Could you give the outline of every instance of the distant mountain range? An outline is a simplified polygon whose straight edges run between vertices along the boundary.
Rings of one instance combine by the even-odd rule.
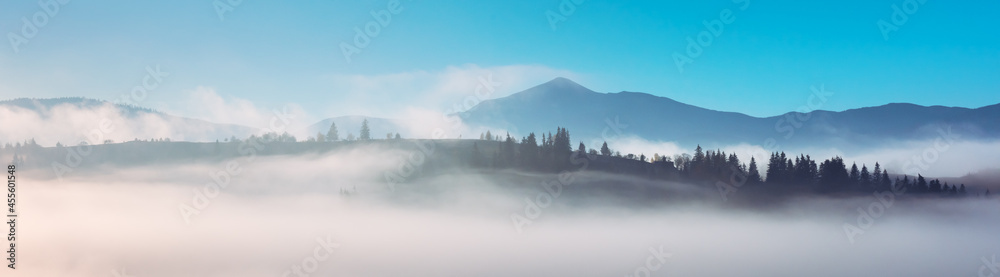
[[[82,109],[95,109],[107,105],[112,105],[119,108],[123,115],[131,117],[146,113],[163,114],[155,110],[131,105],[115,104],[101,100],[78,97],[66,97],[62,98],[35,99],[21,98],[0,101],[0,107],[16,107],[29,110],[38,111],[45,111],[50,110],[57,106],[64,105],[70,105]]]
[[[622,136],[632,136],[652,141],[670,141],[685,146],[701,145],[712,148],[741,143],[764,145],[771,139],[784,146],[826,146],[847,149],[863,146],[875,147],[903,141],[927,139],[939,136],[939,130],[949,130],[965,139],[1000,140],[1000,104],[973,109],[954,107],[932,106],[928,107],[910,104],[892,104],[836,112],[819,110],[806,113],[792,112],[777,116],[760,118],[734,112],[716,111],[678,102],[671,99],[637,92],[598,93],[565,78],[556,79],[506,97],[484,101],[467,111],[455,114],[467,125],[500,131],[508,131],[516,137],[525,136],[529,132],[550,132],[561,126],[568,129],[574,142]],[[211,140],[233,136],[242,137],[261,131],[255,128],[230,124],[218,124],[200,120],[174,116],[149,109],[125,105],[115,105],[125,117],[152,115],[162,118],[175,129],[190,132],[182,137]],[[358,116],[342,116],[322,120],[298,132],[312,135],[326,133],[332,122],[337,124],[341,138],[351,134],[357,136],[363,119],[368,118],[373,138],[383,138],[388,133],[400,133],[405,137],[410,137],[403,125],[392,119]],[[69,104],[81,108],[95,108],[111,104],[105,101],[82,98],[59,98],[55,99],[20,99],[0,101],[0,105],[38,111],[48,110],[55,106]]]
[[[56,108],[74,108],[81,111],[91,111],[95,112],[103,108],[113,108],[124,121],[114,123],[115,134],[163,134],[163,137],[134,137],[138,139],[144,139],[168,137],[175,140],[200,141],[212,141],[233,136],[240,137],[246,137],[260,131],[256,128],[232,124],[222,124],[171,115],[151,109],[131,105],[115,104],[107,101],[76,97],[67,98],[37,99],[24,98],[0,101],[0,108],[6,108],[10,111],[18,110],[32,112],[37,116],[37,120],[53,125],[41,127],[50,130],[45,133],[50,136],[59,136],[59,138],[37,138],[38,134],[17,134],[25,130],[8,130],[0,126],[0,132],[10,132],[15,134],[0,134],[6,137],[30,136],[39,140],[44,140],[48,139],[65,143],[77,141],[99,126],[100,122],[52,122],[52,120],[77,121],[82,121],[82,118],[72,118],[66,120],[67,115],[57,116]],[[77,130],[52,130],[60,128],[74,128],[82,128]],[[23,123],[21,122],[6,122],[10,123]],[[113,134],[108,134],[109,139]]]
[[[504,128],[523,135],[529,132],[551,131],[560,126],[569,129],[574,141],[617,136],[616,128],[624,136],[634,136],[650,140],[671,141],[686,145],[702,144],[714,147],[737,143],[764,144],[769,138],[782,145],[854,147],[860,145],[873,146],[902,141],[931,138],[939,135],[938,130],[950,129],[964,139],[1000,139],[1000,104],[973,109],[937,106],[926,107],[912,104],[893,104],[835,112],[819,110],[806,113],[791,112],[779,116],[760,118],[739,113],[710,110],[678,102],[671,99],[637,92],[597,93],[565,78],[557,78],[548,82],[503,98],[484,101],[470,110],[458,114],[466,124]]]

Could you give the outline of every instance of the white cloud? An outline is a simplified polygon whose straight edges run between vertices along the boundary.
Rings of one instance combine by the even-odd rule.
[[[192,90],[186,92],[186,98],[182,107],[176,108],[169,107],[163,108],[169,113],[182,116],[199,119],[215,123],[236,124],[266,130],[273,130],[278,132],[300,130],[316,121],[300,105],[287,103],[270,107],[262,107],[249,100],[229,95],[221,95],[213,88],[200,86]],[[303,139],[306,134],[294,134]],[[281,118],[288,118],[287,124]]]
[[[457,138],[460,134],[467,133],[467,128],[458,117],[450,117],[446,114],[441,112],[427,109],[413,108],[408,108],[403,110],[400,117],[393,121],[404,128],[403,132],[413,138]]]
[[[818,163],[835,156],[843,157],[848,166],[856,162],[860,169],[864,164],[871,170],[877,162],[892,174],[918,174],[935,177],[959,177],[970,173],[1000,167],[1000,141],[957,141],[944,147],[940,143],[935,148],[935,141],[908,141],[884,148],[847,151],[836,148],[813,147],[799,148],[767,149],[760,145],[746,144],[729,145],[716,149],[704,149],[704,151],[720,150],[728,154],[736,153],[741,162],[749,164],[751,156],[755,158],[762,175],[766,172],[770,151],[784,152],[793,159],[801,154],[808,155]],[[681,147],[673,142],[651,141],[632,136],[608,141],[609,147],[614,151],[619,151],[624,155],[631,153],[638,155],[643,154],[650,158],[655,152],[661,155],[693,154],[694,150]],[[600,145],[587,145],[591,148],[599,149]]]
[[[673,156],[677,154],[688,153],[689,151],[680,147],[675,142],[651,141],[633,136],[630,136],[608,141],[609,148],[613,151],[619,151],[622,155],[626,155],[630,153],[638,155],[643,154],[651,158],[655,154]],[[587,145],[588,148],[600,149],[602,144],[595,144],[598,143],[603,143],[595,141],[596,143],[592,145]]]
[[[502,97],[558,77],[578,78],[579,74],[538,65],[516,65],[485,67],[470,65],[450,66],[438,71],[416,71],[377,75],[330,75],[337,100],[325,106],[331,107],[319,117],[313,117],[298,104],[287,103],[265,106],[250,100],[219,92],[212,87],[200,86],[182,93],[182,100],[174,103],[146,103],[168,114],[216,123],[233,124],[262,129],[271,129],[278,113],[292,115],[284,129],[303,140],[312,133],[295,133],[325,117],[353,114],[392,118],[414,137],[430,139],[439,128],[448,139],[463,134],[476,134],[484,130],[470,130],[456,119],[449,119],[445,115],[468,109],[484,100]],[[140,138],[170,138],[176,140],[212,140],[230,135],[202,130],[173,130],[183,125],[158,116],[148,115],[137,118],[122,118],[114,106],[109,106],[86,110],[71,106],[57,107],[47,111],[31,111],[17,108],[0,111],[8,119],[19,124],[6,124],[0,131],[0,140],[17,141],[34,138],[44,145],[53,145],[57,142],[74,144],[85,139],[85,135],[104,119],[109,119],[119,126],[128,126],[107,135],[106,139],[118,141]],[[481,89],[477,94],[477,88],[485,83],[494,83],[494,89]]]
[[[584,173],[519,233],[509,215],[525,210],[524,198],[544,191],[533,182],[559,179],[555,174],[491,174],[451,173],[412,180],[388,194],[381,173],[397,166],[395,157],[407,153],[371,146],[296,156],[260,156],[253,162],[237,159],[242,170],[186,224],[177,206],[194,201],[195,192],[212,180],[208,173],[223,169],[233,160],[112,167],[85,171],[62,180],[38,178],[42,174],[24,174],[32,190],[22,196],[33,221],[22,228],[25,248],[19,276],[110,276],[112,270],[126,269],[130,276],[276,276],[316,254],[316,238],[329,238],[339,244],[333,255],[315,263],[314,276],[416,276],[635,276],[635,269],[650,263],[650,247],[672,255],[653,276],[735,276],[754,271],[764,276],[971,276],[1000,246],[995,238],[996,222],[982,220],[1000,216],[1000,203],[990,200],[947,201],[899,198],[867,227],[864,233],[851,236],[840,226],[860,222],[856,209],[878,202],[872,196],[792,199],[771,210],[728,205],[716,206],[716,188],[688,184],[647,182],[616,175]],[[646,206],[629,192],[602,194],[600,187],[624,183],[651,191],[684,192],[693,198],[656,198]],[[898,257],[895,261],[872,263],[856,261],[873,261],[886,256]],[[343,197],[337,192],[358,187],[353,197]],[[720,254],[743,258],[720,264]],[[393,257],[393,267],[385,267],[387,255]],[[630,186],[614,186],[607,191],[620,191]],[[516,262],[498,264],[497,259]],[[761,256],[761,249],[774,250]]]
[[[57,143],[68,145],[76,145],[80,143],[99,144],[107,140],[118,142],[138,139],[169,138],[173,140],[200,141],[209,141],[233,135],[230,130],[214,129],[207,125],[192,125],[183,123],[180,118],[163,116],[157,113],[140,113],[134,116],[127,116],[115,105],[108,103],[99,106],[82,108],[71,104],[56,105],[50,108],[26,109],[15,106],[0,107],[0,118],[4,119],[4,124],[0,125],[0,142],[14,142],[35,139],[41,146],[53,146]]]

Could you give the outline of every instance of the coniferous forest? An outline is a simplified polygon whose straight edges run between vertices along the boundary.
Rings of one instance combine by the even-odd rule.
[[[748,161],[733,153],[696,147],[691,154],[661,155],[655,152],[652,156],[614,151],[605,141],[599,147],[587,146],[581,142],[573,146],[569,130],[559,127],[553,132],[536,134],[532,132],[518,140],[507,133],[502,136],[489,131],[480,134],[479,138],[452,144],[430,140],[408,140],[424,144],[439,144],[443,150],[430,161],[460,161],[447,163],[443,167],[468,167],[484,170],[504,170],[511,169],[528,172],[551,173],[592,170],[660,180],[675,181],[716,187],[723,194],[742,188],[752,188],[770,195],[806,194],[827,195],[861,195],[887,191],[915,196],[959,197],[968,196],[990,196],[990,190],[971,191],[963,184],[952,184],[935,179],[890,172],[877,162],[870,168],[865,164],[849,162],[838,156],[819,161],[807,154],[789,155],[784,152],[771,152],[768,160],[759,162],[752,156]],[[350,134],[342,140],[334,123],[326,133],[300,140],[287,133],[280,134],[271,132],[242,139],[233,137],[193,150],[195,155],[223,155],[227,152],[237,156],[249,148],[245,146],[273,145],[267,153],[278,154],[315,151],[330,146],[385,142],[400,143],[404,141],[398,134],[388,133],[384,139],[373,139],[366,120],[357,137]],[[52,150],[67,148],[60,143],[54,148],[43,148],[32,140],[22,142],[5,143],[0,152],[12,155],[14,164],[25,164],[29,156],[39,166],[48,166],[49,162],[57,176],[70,169],[60,162],[62,152]],[[172,142],[169,138],[127,141],[131,150],[115,150],[115,141],[105,141],[103,146],[111,148],[107,159],[130,163],[145,159],[141,151],[154,151],[134,144],[158,145]],[[394,182],[407,182],[406,178],[388,174],[386,178]],[[166,151],[182,157],[185,151],[175,149]],[[160,153],[158,159],[170,159],[168,154]]]
[[[481,134],[479,140],[470,151],[473,157],[470,164],[489,169],[513,169],[544,172],[587,169],[639,175],[653,178],[719,186],[723,190],[745,185],[764,188],[775,193],[863,194],[887,191],[926,196],[959,197],[974,194],[989,195],[989,189],[979,193],[969,192],[964,184],[951,184],[935,179],[928,179],[921,175],[913,176],[902,174],[892,175],[877,162],[870,169],[868,165],[849,162],[838,156],[819,161],[807,154],[789,155],[784,152],[773,152],[762,167],[754,157],[743,161],[735,154],[717,150],[704,150],[700,145],[691,154],[680,154],[672,157],[655,154],[649,158],[645,154],[623,153],[612,150],[605,141],[599,148],[588,147],[581,142],[574,148],[571,142],[569,130],[559,127],[556,132],[538,135],[532,132],[518,140],[507,134],[500,136],[488,132]],[[496,145],[495,151],[484,151],[480,145]]]

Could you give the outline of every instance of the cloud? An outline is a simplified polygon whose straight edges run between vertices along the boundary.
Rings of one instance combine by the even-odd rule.
[[[630,153],[638,155],[643,154],[651,158],[655,152],[655,154],[671,156],[688,152],[687,150],[682,148],[673,142],[655,141],[646,140],[635,136],[628,136],[608,141],[609,148],[613,151],[621,152],[622,155],[626,155]],[[600,149],[602,145],[597,143],[604,143],[596,141],[594,145],[587,145],[588,148]]]
[[[394,122],[404,128],[403,133],[412,138],[456,138],[461,134],[468,132],[468,127],[462,123],[460,118],[448,115],[439,111],[417,108],[408,108],[403,110],[400,117],[394,120]]]
[[[898,144],[893,147],[864,151],[845,153],[845,160],[857,161],[859,169],[864,162],[871,169],[876,161],[883,167],[888,168],[890,173],[915,175],[919,173],[925,176],[942,177],[959,177],[967,174],[985,169],[992,169],[1000,167],[1000,141],[980,141],[969,140],[956,142],[943,147],[933,141],[914,141]]]
[[[157,113],[149,113],[141,112],[134,115],[127,115],[119,107],[109,103],[92,107],[81,107],[71,104],[59,104],[50,108],[40,107],[29,109],[13,106],[0,106],[0,116],[4,121],[0,128],[0,141],[13,143],[33,139],[42,146],[53,146],[59,143],[66,145],[76,145],[83,142],[91,144],[100,144],[107,140],[118,142],[139,139],[169,138],[173,140],[200,141],[209,141],[231,136],[240,131],[235,129],[221,129],[205,124],[193,124],[180,118],[167,116]]]
[[[276,124],[285,128],[275,130],[281,132],[286,130],[302,140],[313,134],[306,128],[323,118],[350,114],[392,118],[404,128],[402,132],[416,138],[431,138],[438,129],[448,138],[480,133],[486,129],[471,130],[455,118],[449,118],[445,115],[468,109],[484,100],[502,97],[558,77],[578,78],[579,74],[538,65],[514,65],[487,67],[470,65],[450,66],[438,71],[416,71],[377,75],[328,75],[338,99],[327,105],[329,109],[323,112],[321,117],[314,117],[299,104],[289,103],[266,105],[228,94],[221,93],[212,87],[200,86],[181,93],[183,100],[176,103],[146,103],[168,114],[216,123],[240,125],[260,129],[272,129],[274,120],[284,113],[289,120]],[[18,141],[34,138],[44,145],[53,145],[58,142],[75,144],[85,139],[84,135],[94,129],[105,118],[125,127],[103,138],[119,141],[141,138],[170,138],[174,140],[205,141],[241,134],[207,133],[201,129],[197,135],[188,130],[179,130],[184,122],[153,115],[145,115],[138,118],[123,118],[113,105],[89,110],[68,106],[54,108],[48,111],[36,111],[7,109],[1,112],[14,123],[0,127],[0,141]]]
[[[995,236],[1000,202],[974,199],[896,199],[894,204],[878,214],[852,244],[841,226],[858,222],[858,209],[879,201],[871,197],[794,199],[774,211],[732,208],[702,199],[679,201],[657,198],[653,206],[631,205],[613,201],[617,197],[630,203],[640,200],[623,193],[622,183],[643,188],[643,195],[656,192],[656,185],[689,187],[715,195],[715,188],[688,184],[667,184],[593,172],[583,174],[548,204],[522,233],[517,232],[509,215],[525,210],[524,198],[545,192],[535,181],[558,180],[557,174],[452,172],[415,179],[386,194],[380,172],[394,167],[398,150],[366,146],[295,156],[259,156],[252,163],[237,157],[241,169],[190,224],[183,223],[177,204],[192,202],[193,190],[212,180],[209,173],[225,168],[229,160],[98,168],[59,181],[28,171],[22,173],[32,188],[20,197],[31,221],[21,227],[20,276],[112,276],[112,270],[124,270],[133,276],[278,276],[316,254],[317,239],[332,238],[339,246],[329,258],[310,264],[316,276],[421,276],[631,276],[650,263],[650,247],[671,254],[664,264],[655,268],[653,276],[731,276],[753,272],[762,276],[972,276],[983,264],[981,258],[995,256],[1000,246]],[[339,189],[357,187],[357,193],[350,197],[340,196]],[[720,255],[740,258],[720,263]],[[872,263],[883,257],[896,257],[891,261]]]
[[[672,157],[679,154],[689,154],[693,155],[694,149],[685,148],[674,142],[664,141],[652,141],[634,136],[628,136],[613,140],[607,142],[612,151],[620,151],[623,156],[630,153],[638,155],[645,154],[648,158],[654,154],[665,155]],[[767,161],[769,152],[762,147],[757,145],[753,145],[745,144],[730,145],[716,149],[703,149],[703,151],[714,151],[719,150],[728,154],[735,152],[742,162],[749,163],[751,155],[760,163],[761,160]],[[599,150],[600,145],[588,146]]]
[[[737,154],[741,162],[749,164],[751,156],[755,158],[762,175],[766,172],[768,160],[772,151],[783,152],[792,159],[802,154],[808,155],[818,163],[836,156],[843,157],[848,164],[857,163],[858,167],[867,166],[872,170],[876,162],[892,174],[906,174],[913,175],[920,174],[933,177],[959,177],[974,172],[1000,167],[1000,141],[984,141],[966,140],[944,145],[934,140],[916,140],[896,143],[892,146],[878,148],[862,147],[858,149],[846,150],[830,147],[797,147],[777,149],[768,149],[760,145],[741,143],[743,144],[729,145],[716,149],[704,149],[704,151],[715,150]],[[633,136],[608,141],[609,147],[614,151],[619,151],[624,155],[631,153],[636,155],[643,154],[650,158],[655,153],[662,155],[666,154],[671,156],[685,153],[693,155],[694,149],[686,149],[673,142],[653,141]],[[600,144],[586,145],[590,148],[600,149]]]
[[[268,107],[262,107],[249,100],[229,95],[220,95],[214,88],[201,86],[186,92],[186,97],[182,107],[165,107],[171,113],[217,123],[234,124],[269,130],[273,129],[279,133],[286,130],[298,130],[305,126],[314,123],[315,119],[311,117],[302,107],[296,104],[287,103]],[[274,128],[272,124],[276,118],[281,122],[277,126],[285,125],[283,128]],[[281,118],[289,119],[286,124]]]
[[[398,117],[406,113],[405,109],[414,107],[434,110],[448,114],[468,109],[479,101],[506,96],[557,77],[565,77],[577,80],[581,75],[567,70],[555,69],[540,65],[512,65],[489,67],[482,67],[472,64],[457,66],[450,66],[438,71],[415,71],[376,75],[344,74],[334,74],[327,76],[331,85],[330,91],[338,95],[338,101],[332,103],[326,113],[332,116],[347,115],[366,115],[380,117]],[[482,90],[477,94],[477,87],[485,82],[495,84],[494,90]]]

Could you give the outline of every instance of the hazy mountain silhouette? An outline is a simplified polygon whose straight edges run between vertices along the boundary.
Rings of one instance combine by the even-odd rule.
[[[19,108],[35,112],[43,119],[46,119],[54,108],[70,106],[82,110],[95,110],[105,107],[113,107],[122,117],[133,119],[145,116],[151,116],[158,117],[169,124],[169,126],[155,126],[159,128],[168,128],[182,133],[189,140],[201,140],[206,141],[224,138],[228,138],[232,136],[245,137],[261,131],[256,128],[233,124],[224,124],[214,123],[202,120],[175,116],[147,108],[131,105],[117,104],[102,100],[77,97],[68,97],[64,98],[36,99],[23,98],[0,101],[0,107],[13,108]],[[119,128],[139,128],[144,126],[122,126]]]
[[[837,147],[843,149],[877,147],[902,141],[936,138],[949,129],[963,139],[1000,140],[1000,104],[973,109],[956,107],[931,106],[897,103],[838,112],[819,110],[806,113],[792,112],[777,116],[760,118],[739,113],[711,110],[644,93],[634,92],[598,93],[565,78],[557,78],[550,81],[506,97],[484,101],[467,111],[458,113],[464,123],[472,127],[487,127],[497,131],[508,130],[515,136],[525,136],[529,132],[549,131],[558,126],[572,130],[573,144],[582,141],[592,147],[593,139],[633,136],[654,141],[672,141],[687,147],[697,144],[712,148],[741,143],[765,145],[770,138],[782,146],[810,146]],[[0,101],[0,105],[38,111],[46,111],[60,105],[72,105],[86,110],[113,104],[124,116],[156,115],[165,119],[180,130],[191,130],[196,133],[185,137],[211,138],[244,137],[261,130],[239,125],[213,123],[201,120],[174,116],[143,107],[115,104],[106,101],[83,98],[23,99]],[[358,136],[362,120],[368,118],[373,138],[384,138],[386,133],[399,133],[404,137],[410,137],[406,128],[392,119],[361,116],[340,116],[320,121],[296,133],[312,135],[326,132],[335,121],[342,139],[351,134]]]
[[[773,138],[776,143],[783,145],[854,147],[862,146],[876,146],[899,141],[923,139],[939,136],[938,129],[945,130],[950,126],[953,133],[961,135],[963,139],[1000,139],[1000,104],[975,109],[935,106],[927,107],[910,104],[893,104],[835,112],[819,110],[806,113],[791,112],[779,116],[760,118],[739,113],[710,110],[678,102],[671,99],[638,92],[597,93],[565,78],[557,78],[548,82],[506,97],[484,101],[466,112],[458,113],[467,124],[507,129],[520,135],[547,130],[560,126],[573,130],[573,142],[581,140],[589,143],[592,138],[615,137],[617,129],[625,136],[636,136],[649,140],[674,141],[686,145],[703,144],[711,147],[737,143],[764,144],[765,140]],[[612,128],[614,124],[624,128]]]
[[[105,105],[111,104],[118,108],[122,111],[124,115],[131,116],[135,116],[144,113],[150,113],[163,114],[152,109],[132,105],[116,104],[101,100],[78,97],[65,97],[61,98],[34,99],[26,98],[20,98],[0,101],[0,106],[15,107],[19,107],[25,109],[37,111],[43,111],[51,109],[56,106],[63,105],[71,105],[77,108],[84,109],[93,109],[101,107]]]

